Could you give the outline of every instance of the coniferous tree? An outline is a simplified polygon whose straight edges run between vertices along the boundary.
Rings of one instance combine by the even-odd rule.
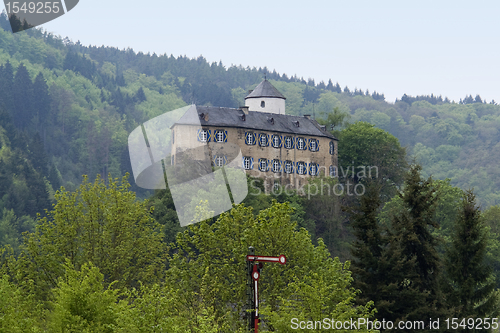
[[[48,158],[45,152],[44,145],[40,136],[37,131],[33,137],[29,145],[29,156],[34,169],[42,176],[48,176]]]
[[[480,209],[476,204],[476,198],[472,191],[468,190],[464,194],[460,209],[460,214],[456,224],[451,243],[446,252],[445,263],[447,286],[447,300],[450,308],[454,309],[453,317],[460,318],[489,318],[498,315],[498,295],[495,289],[495,280],[490,267],[485,262],[487,244],[488,240],[485,227]]]
[[[34,114],[33,109],[33,85],[29,74],[25,66],[21,62],[14,77],[12,94],[13,94],[14,107],[13,114],[13,121],[17,128],[23,129],[27,127]]]
[[[36,112],[37,110],[39,125],[40,123],[43,127],[46,123],[49,115],[51,102],[48,87],[41,71],[36,77],[33,87],[33,97],[36,102]]]
[[[380,298],[380,294],[379,290],[381,285],[385,284],[384,278],[382,270],[381,259],[386,243],[386,239],[382,235],[382,229],[377,220],[377,214],[381,203],[379,186],[372,182],[367,188],[365,194],[359,198],[359,202],[356,207],[344,207],[343,210],[347,211],[350,215],[350,220],[353,230],[353,234],[356,238],[352,245],[351,252],[353,256],[351,263],[351,270],[353,274],[353,286],[361,291],[357,298],[358,302],[365,303],[370,300],[374,301],[376,308],[380,311]]]
[[[343,92],[342,91],[342,90],[338,82],[337,82],[335,86],[333,91],[339,93]]]
[[[404,320],[422,320],[422,318],[430,318],[447,317],[447,311],[440,285],[440,258],[437,251],[438,240],[431,232],[440,226],[434,221],[434,214],[437,197],[436,193],[437,189],[430,178],[426,180],[422,179],[420,174],[421,166],[417,165],[412,165],[406,177],[404,189],[400,195],[402,202],[402,209],[392,215],[389,242],[386,255],[389,271],[386,276],[386,282],[387,286],[381,293],[386,299],[389,305],[385,319],[389,319],[393,321]]]
[[[140,87],[136,93],[135,95],[135,99],[140,103],[141,102],[146,101],[146,96],[142,87]]]
[[[13,80],[14,78],[13,68],[9,61],[7,61],[2,70],[0,76],[0,87],[1,91],[0,92],[2,103],[6,110],[12,115],[14,111],[14,105],[12,93]]]
[[[330,91],[334,91],[334,87],[331,79],[329,79],[328,84],[326,87],[326,89]]]

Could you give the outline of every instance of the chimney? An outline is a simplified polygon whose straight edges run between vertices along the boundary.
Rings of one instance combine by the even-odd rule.
[[[308,114],[303,116],[307,119],[312,119],[310,117],[312,116]]]
[[[241,106],[240,108],[246,116],[247,114],[248,116],[249,108],[248,106]]]

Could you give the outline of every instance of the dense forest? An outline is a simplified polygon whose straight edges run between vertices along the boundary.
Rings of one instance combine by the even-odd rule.
[[[484,318],[497,316],[499,307],[497,296],[500,285],[500,197],[497,165],[500,160],[500,106],[476,96],[453,101],[441,96],[404,96],[390,104],[381,92],[365,90],[290,76],[265,68],[245,68],[208,62],[201,56],[195,59],[137,52],[109,47],[86,46],[35,28],[13,34],[4,13],[0,17],[0,307],[0,332],[246,332],[246,280],[244,259],[250,244],[262,255],[286,254],[289,263],[282,267],[264,266],[262,286],[262,331],[292,332],[291,318],[314,322],[327,317],[342,320],[362,318],[394,321],[436,318]],[[287,115],[311,114],[339,138],[339,163],[343,171],[354,166],[378,166],[378,178],[354,172],[312,181],[305,194],[261,193],[258,182],[248,178],[251,192],[243,203],[218,217],[181,229],[169,191],[146,191],[134,185],[127,146],[128,134],[146,120],[188,104],[238,107],[248,92],[261,82],[265,75],[286,98]],[[348,183],[363,185],[364,195],[332,195],[322,188]],[[198,207],[200,215],[211,209],[204,203]]]

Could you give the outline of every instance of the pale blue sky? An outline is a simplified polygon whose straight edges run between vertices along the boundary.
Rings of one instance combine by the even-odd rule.
[[[384,93],[390,102],[406,93],[412,95],[435,93],[457,101],[467,94],[479,94],[488,100],[500,101],[500,1],[369,1],[365,0],[337,1],[291,1],[239,1],[235,0],[189,1],[130,0],[114,1],[80,0],[79,4],[67,14],[42,26],[51,32],[85,44],[113,46],[120,48],[130,47],[137,51],[163,53],[193,57],[203,55],[209,62],[221,60],[227,67],[233,64],[253,67],[266,66],[281,73],[314,78],[316,82],[331,79],[345,86]]]

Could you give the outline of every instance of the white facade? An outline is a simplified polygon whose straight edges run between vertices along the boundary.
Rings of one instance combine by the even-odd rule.
[[[272,97],[262,97],[258,98],[249,98],[245,99],[245,106],[248,106],[250,111],[266,112],[276,114],[281,114],[285,115],[285,99]]]

